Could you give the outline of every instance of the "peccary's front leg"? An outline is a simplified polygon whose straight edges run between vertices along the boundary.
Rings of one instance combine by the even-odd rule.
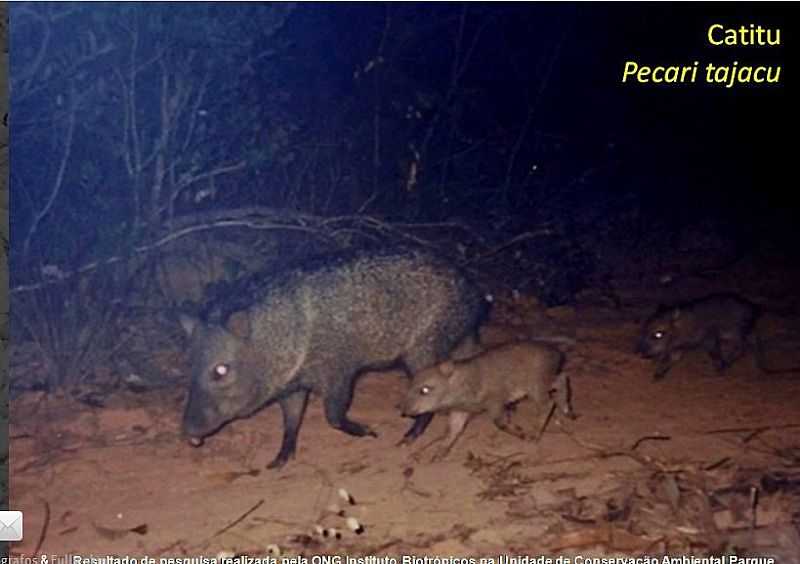
[[[408,445],[415,441],[426,429],[434,417],[434,413],[426,413],[415,417],[414,418],[414,422],[401,440],[397,445]]]
[[[309,390],[300,390],[284,397],[279,400],[279,404],[282,410],[284,426],[284,432],[280,451],[273,461],[268,466],[269,469],[278,469],[285,465],[289,458],[293,457],[296,449],[297,437],[307,404],[309,394]]]
[[[448,417],[448,431],[445,439],[445,443],[432,458],[432,461],[439,461],[444,459],[449,453],[452,447],[463,432],[469,419],[471,414],[467,412],[457,411],[451,411]]]
[[[377,433],[365,425],[354,421],[347,417],[347,412],[352,402],[353,386],[353,380],[351,377],[350,381],[344,381],[332,386],[325,391],[324,404],[326,418],[331,426],[353,436],[370,436],[377,437]]]
[[[670,370],[681,358],[681,353],[674,351],[660,357],[656,362],[657,366],[654,376],[654,380],[659,380],[665,377]]]
[[[402,446],[409,445],[422,435],[430,424],[434,416],[434,413],[426,413],[414,417],[414,422],[396,446]],[[423,367],[432,365],[433,361],[436,357],[432,350],[403,360],[403,368],[409,380],[413,380],[413,375],[421,371]]]

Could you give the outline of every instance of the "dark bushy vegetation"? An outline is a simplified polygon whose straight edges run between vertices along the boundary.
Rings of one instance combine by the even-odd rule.
[[[245,250],[272,238],[271,250],[291,253],[400,239],[440,248],[474,270],[488,271],[507,287],[536,294],[547,304],[563,304],[608,268],[607,245],[635,249],[669,209],[682,169],[658,169],[654,134],[633,126],[637,108],[649,107],[652,99],[612,99],[619,87],[607,83],[611,61],[626,48],[621,39],[587,48],[588,30],[598,30],[594,8],[560,5],[417,4],[301,5],[263,3],[182,5],[173,3],[71,4],[18,2],[11,5],[12,74],[14,138],[12,188],[15,200],[12,292],[18,304],[15,317],[48,357],[56,387],[80,375],[82,366],[98,357],[85,347],[109,350],[111,330],[123,309],[108,304],[129,304],[159,271],[156,264],[179,239],[204,237],[189,254],[199,264],[220,250],[206,241],[234,228],[253,232]],[[618,25],[636,21],[637,14],[624,16],[607,12]],[[661,107],[665,124],[681,109]],[[696,156],[685,168],[704,161]]]

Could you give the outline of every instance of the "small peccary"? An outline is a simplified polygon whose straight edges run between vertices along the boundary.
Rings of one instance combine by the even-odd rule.
[[[446,358],[457,344],[477,334],[479,324],[489,308],[483,294],[460,270],[429,253],[410,249],[389,251],[359,251],[330,255],[274,276],[253,276],[209,308],[206,317],[219,322],[210,322],[182,316],[181,323],[190,337],[192,380],[183,422],[184,431],[195,446],[229,421],[251,415],[270,402],[277,401],[283,410],[284,431],[281,449],[269,467],[282,467],[295,452],[297,436],[311,390],[322,396],[328,424],[353,436],[376,435],[369,427],[347,418],[357,374],[367,370],[402,366],[410,376]],[[433,415],[418,417],[406,436],[412,439],[422,433]]]
[[[656,364],[655,379],[662,379],[687,350],[702,349],[710,355],[717,370],[722,372],[744,354],[748,339],[754,329],[759,313],[757,306],[744,298],[733,294],[716,294],[704,298],[667,307],[662,306],[644,323],[636,350],[642,357],[654,359]]]
[[[422,371],[414,377],[403,407],[404,415],[417,416],[427,413],[449,412],[449,428],[444,445],[433,458],[438,461],[446,456],[463,431],[470,418],[477,413],[488,412],[498,429],[523,439],[531,438],[538,439],[556,404],[567,417],[574,417],[571,407],[569,381],[562,369],[563,354],[548,344],[532,342],[519,342],[493,348],[467,360],[445,362]],[[530,399],[539,415],[535,434],[531,436],[509,420],[508,406],[524,398]]]

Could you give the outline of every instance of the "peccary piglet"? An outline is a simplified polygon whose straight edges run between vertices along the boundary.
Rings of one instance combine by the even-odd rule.
[[[683,353],[690,350],[703,350],[709,354],[718,372],[722,372],[744,354],[749,336],[753,331],[759,313],[756,305],[741,297],[733,294],[716,294],[700,299],[666,307],[660,307],[643,325],[636,350],[642,357],[654,359],[656,366],[654,379],[662,379],[680,359]]]
[[[297,436],[311,390],[323,398],[326,420],[333,427],[354,436],[376,435],[372,429],[347,417],[356,376],[365,370],[389,368],[396,365],[405,369],[410,376],[445,359],[456,345],[475,335],[488,307],[483,294],[461,271],[449,263],[426,252],[410,249],[359,251],[330,255],[282,273],[257,275],[227,289],[228,295],[209,307],[206,321],[184,316],[180,320],[190,339],[191,385],[182,425],[192,444],[199,446],[204,438],[232,420],[249,416],[274,400],[279,403],[283,414],[284,431],[281,447],[270,468],[282,467],[295,452]],[[406,436],[411,440],[423,432],[433,415],[419,416]]]
[[[433,458],[439,460],[447,456],[472,416],[486,411],[498,428],[521,439],[538,439],[556,404],[567,417],[574,417],[570,400],[569,380],[562,370],[563,356],[561,352],[548,344],[532,342],[519,342],[492,348],[470,359],[455,361],[449,360],[419,373],[414,377],[403,407],[404,415],[416,416],[427,413],[449,412],[448,431],[444,445]],[[528,397],[537,414],[535,432],[532,436],[519,426],[509,420],[508,406]]]

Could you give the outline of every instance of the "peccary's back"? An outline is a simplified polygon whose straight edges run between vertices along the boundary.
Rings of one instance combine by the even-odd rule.
[[[471,369],[477,372],[483,387],[490,393],[503,395],[507,399],[516,399],[533,392],[533,400],[540,401],[546,397],[548,391],[553,384],[560,370],[563,360],[563,354],[554,347],[542,343],[523,342],[504,345],[490,349],[473,360],[456,363],[458,367]]]
[[[487,309],[486,301],[476,285],[455,266],[426,252],[412,249],[374,251],[353,251],[324,257],[278,275],[257,277],[244,281],[236,294],[214,306],[222,319],[237,311],[248,310],[253,330],[253,342],[261,343],[265,356],[278,349],[289,347],[302,352],[304,366],[328,365],[331,376],[340,370],[379,366],[404,356],[414,371],[442,359],[468,332],[476,330]]]
[[[662,315],[668,319],[661,323],[671,325],[673,347],[690,346],[699,344],[710,335],[718,335],[731,338],[742,339],[753,329],[758,312],[756,307],[748,301],[738,296],[731,294],[718,294],[690,302],[675,307],[679,312],[674,321],[668,318],[673,316],[673,310]]]
[[[316,273],[307,281],[312,287],[321,289],[317,302],[312,307],[331,313],[315,320],[312,345],[325,346],[334,333],[347,341],[343,343],[355,354],[364,358],[383,355],[394,356],[417,347],[423,337],[435,336],[443,341],[438,348],[443,356],[463,336],[466,330],[475,326],[477,318],[484,306],[484,299],[472,283],[452,267],[426,256],[401,256],[397,257],[373,257],[357,261],[335,271],[324,270]]]

